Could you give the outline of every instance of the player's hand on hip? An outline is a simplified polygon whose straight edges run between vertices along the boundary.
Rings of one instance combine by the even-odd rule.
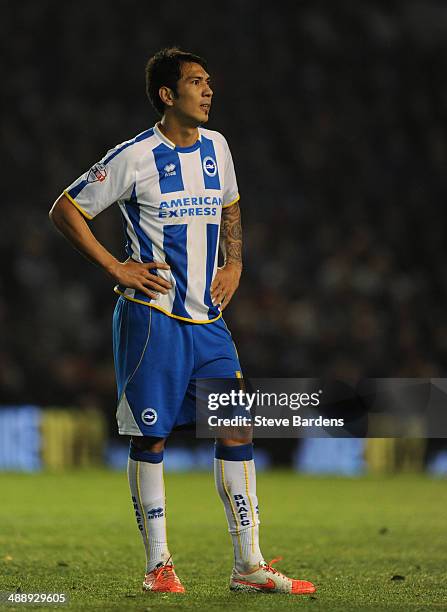
[[[113,272],[114,277],[120,285],[130,288],[137,289],[152,299],[156,299],[160,293],[167,294],[172,287],[171,283],[156,274],[156,269],[166,270],[170,270],[170,266],[165,263],[159,262],[139,263],[130,258],[121,264],[119,261]]]
[[[214,305],[221,304],[221,310],[224,310],[229,303],[238,287],[241,275],[242,267],[233,263],[228,263],[218,269],[216,275],[211,286],[211,297]]]

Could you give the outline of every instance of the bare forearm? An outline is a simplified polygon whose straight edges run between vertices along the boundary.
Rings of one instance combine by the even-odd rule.
[[[225,264],[233,264],[242,267],[242,236],[241,217],[239,203],[237,203],[227,208],[224,208],[222,212],[221,231],[221,238],[220,243],[224,256]]]
[[[82,215],[72,204],[64,194],[54,203],[49,215],[56,227],[75,248],[90,261],[101,267],[113,277],[122,286],[136,289],[152,299],[157,299],[160,293],[167,294],[172,288],[171,282],[157,275],[157,270],[170,270],[169,266],[162,262],[149,262],[143,263],[137,262],[130,258],[121,264],[94,236]]]
[[[242,235],[241,220],[239,204],[237,203],[233,205],[223,209],[222,213],[220,243],[224,256],[224,266],[218,269],[211,287],[211,293],[213,304],[220,304],[221,310],[226,308],[233,296],[239,285],[242,269]]]
[[[95,237],[91,231],[87,223],[81,214],[63,194],[54,204],[49,214],[50,218],[56,227],[73,246],[85,257],[93,263],[101,267],[107,272],[113,276],[115,268],[119,263],[116,259]]]

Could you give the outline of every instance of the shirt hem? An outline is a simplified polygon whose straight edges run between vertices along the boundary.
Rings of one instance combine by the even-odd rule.
[[[240,198],[240,197],[239,193],[236,198],[228,203],[224,204],[223,204],[222,208],[226,208],[231,206],[238,202]]]
[[[216,321],[222,317],[222,312],[220,312],[218,316],[212,319],[202,320],[197,320],[190,318],[184,317],[170,313],[156,304],[149,303],[138,299],[127,296],[116,287],[115,287],[113,291],[127,300],[141,304],[150,307],[155,308],[169,317],[189,323],[200,324],[205,324],[212,323]]]
[[[89,220],[93,220],[93,216],[89,215],[73,198],[69,195],[68,191],[64,190],[63,193],[69,200],[83,215],[85,217]]]

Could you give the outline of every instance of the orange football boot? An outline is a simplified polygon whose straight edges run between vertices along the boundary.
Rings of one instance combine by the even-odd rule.
[[[157,567],[153,570],[145,575],[143,586],[143,591],[164,592],[185,593],[185,590],[174,570],[174,565],[168,561],[164,565]]]
[[[271,566],[282,558],[280,557],[267,563],[262,563],[254,571],[247,573],[241,573],[234,569],[233,570],[230,582],[230,589],[234,591],[279,594],[313,594],[316,590],[315,586],[309,581],[294,579],[288,577]]]

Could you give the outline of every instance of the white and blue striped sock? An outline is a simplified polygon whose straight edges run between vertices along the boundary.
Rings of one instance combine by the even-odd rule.
[[[165,492],[163,474],[163,452],[154,453],[137,449],[131,445],[128,462],[128,479],[138,527],[142,536],[146,554],[146,571],[150,572],[158,565],[167,561],[170,556],[167,543],[166,524],[166,515]]]
[[[253,457],[253,444],[234,446],[227,446],[216,444],[214,470],[216,487],[225,509],[229,529],[233,544],[236,570],[245,573],[256,567],[264,561],[259,546],[259,513],[256,492],[256,475]]]

